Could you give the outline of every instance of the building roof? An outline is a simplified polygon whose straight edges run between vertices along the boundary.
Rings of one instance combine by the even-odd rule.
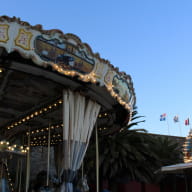
[[[178,164],[166,166],[161,167],[161,170],[160,171],[164,173],[171,173],[182,172],[187,169],[191,169],[192,167],[192,163],[181,163],[179,164]]]

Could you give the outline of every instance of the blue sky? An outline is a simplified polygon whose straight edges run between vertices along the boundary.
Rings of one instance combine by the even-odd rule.
[[[149,132],[160,134],[168,134],[168,124],[169,126],[170,134],[181,136],[179,125],[180,124],[182,136],[187,136],[190,126],[184,126],[184,120],[189,117],[192,123],[192,90],[191,90],[192,76],[192,1],[182,0],[117,0],[93,1],[83,0],[79,1],[75,0],[67,1],[63,0],[45,1],[23,1],[25,0],[11,1],[2,1],[0,8],[0,15],[14,16],[19,17],[23,20],[28,22],[32,25],[38,24],[42,24],[44,29],[59,29],[66,33],[73,33],[80,37],[82,41],[88,43],[92,48],[94,52],[99,52],[102,58],[108,59],[113,65],[119,67],[120,71],[124,71],[132,76],[137,99],[137,105],[139,114],[145,116],[146,122],[138,126],[144,128]],[[163,113],[167,113],[168,122],[159,122],[159,116]],[[180,123],[174,124],[173,119],[174,115],[179,115]]]

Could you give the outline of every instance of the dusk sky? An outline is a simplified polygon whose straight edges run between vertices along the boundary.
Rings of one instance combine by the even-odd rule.
[[[119,67],[120,71],[124,71],[132,77],[136,94],[139,115],[144,115],[146,122],[135,128],[145,128],[149,133],[168,134],[168,126],[171,135],[184,136],[188,134],[190,127],[184,125],[185,119],[189,118],[192,124],[192,50],[192,1],[182,0],[119,0],[102,0],[92,1],[88,0],[74,1],[57,0],[51,1],[41,1],[37,0],[29,1],[20,0],[16,1],[1,1],[0,11],[0,15],[14,16],[19,17],[24,21],[28,22],[32,25],[41,24],[44,29],[59,29],[66,33],[72,33],[80,37],[82,41],[89,44],[94,52],[99,52],[101,57],[110,61],[115,67]],[[160,114],[167,113],[167,121],[160,121]],[[173,123],[173,116],[179,115],[179,123]]]

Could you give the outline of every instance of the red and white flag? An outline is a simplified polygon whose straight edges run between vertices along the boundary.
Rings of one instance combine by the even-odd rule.
[[[189,118],[185,120],[185,124],[187,127],[190,123],[189,122]]]

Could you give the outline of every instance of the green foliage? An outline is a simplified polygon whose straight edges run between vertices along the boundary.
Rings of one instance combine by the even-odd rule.
[[[160,166],[164,166],[173,164],[180,163],[183,161],[183,157],[182,148],[177,141],[172,138],[163,136],[159,136],[155,138],[153,142],[154,142],[154,145],[151,145],[150,147],[152,151],[158,155],[159,160],[159,164]]]
[[[143,116],[137,116],[137,111],[135,110],[133,114],[133,121],[126,127],[117,133],[112,135],[99,135],[99,145],[100,173],[100,178],[112,180],[110,179],[125,177],[131,180],[135,180],[143,182],[151,182],[155,180],[156,176],[154,172],[158,170],[161,166],[170,164],[174,164],[180,162],[182,156],[181,151],[178,143],[164,136],[155,136],[147,134],[146,130],[142,129],[131,129],[135,126],[144,121],[137,121]],[[88,150],[85,160],[86,162],[86,171],[91,179],[95,179],[95,144],[93,141]]]

